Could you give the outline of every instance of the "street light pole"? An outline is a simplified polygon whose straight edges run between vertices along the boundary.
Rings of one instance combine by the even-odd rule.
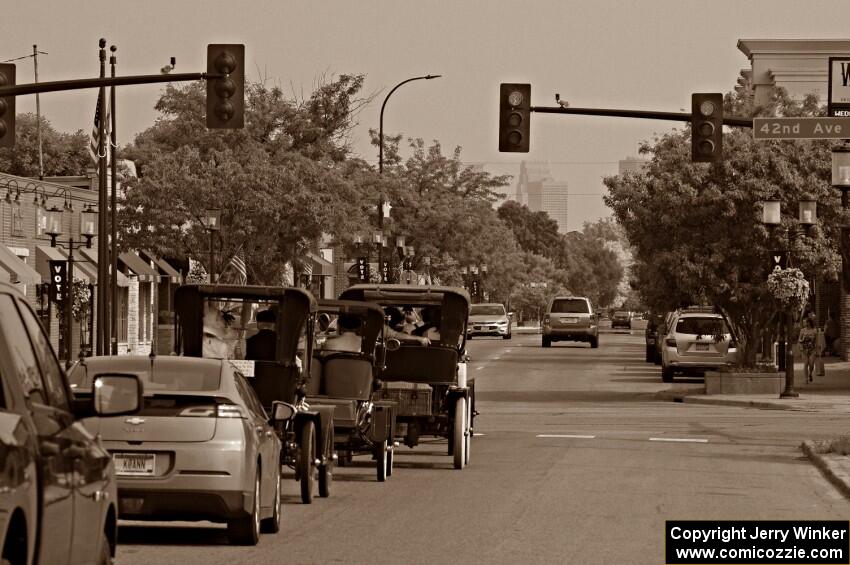
[[[841,358],[847,360],[850,356],[850,333],[846,329],[850,315],[850,227],[842,225],[840,229],[840,250],[842,262],[840,322],[841,326],[840,336],[841,342]],[[842,209],[845,215],[850,207],[850,198],[847,197],[850,190],[850,143],[846,142],[832,149],[832,166],[831,183],[832,187],[841,190],[842,196]]]
[[[432,75],[428,75],[410,78],[399,83],[390,91],[383,101],[380,113],[379,130],[379,174],[382,174],[383,170],[383,149],[384,145],[383,122],[384,109],[390,97],[398,88],[407,83],[417,80],[428,80],[441,77],[443,75]]]

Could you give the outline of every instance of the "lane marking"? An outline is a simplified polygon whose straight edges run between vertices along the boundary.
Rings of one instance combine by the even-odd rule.
[[[499,360],[502,358],[500,357],[494,357],[493,360]]]
[[[473,433],[474,438],[475,437],[479,437],[484,436],[487,434],[481,433]]]
[[[689,438],[666,438],[650,437],[648,441],[669,442],[674,442],[697,443],[708,443],[709,439]]]
[[[582,435],[560,434],[539,434],[535,437],[540,438],[561,438],[584,439],[594,439],[597,437],[594,435]]]

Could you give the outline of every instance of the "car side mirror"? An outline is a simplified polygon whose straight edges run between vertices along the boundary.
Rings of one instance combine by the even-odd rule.
[[[400,339],[391,338],[386,341],[385,348],[388,351],[396,351],[400,349],[401,345]]]
[[[99,416],[115,416],[135,413],[140,409],[143,393],[142,384],[137,376],[125,374],[101,374],[96,377],[93,384],[92,401],[95,414]]]
[[[274,423],[283,422],[287,422],[291,420],[297,411],[294,406],[288,403],[281,401],[273,401],[272,406],[272,414],[271,421]]]

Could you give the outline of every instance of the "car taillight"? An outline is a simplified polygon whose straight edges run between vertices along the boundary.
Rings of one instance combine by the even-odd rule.
[[[674,338],[666,338],[665,341],[666,346],[671,347],[675,347],[677,346],[676,339]]]
[[[246,416],[243,410],[240,406],[233,404],[218,404],[217,407],[217,418],[240,418],[244,419]]]
[[[214,417],[216,413],[216,408],[213,406],[191,406],[182,409],[177,415],[181,417]]]

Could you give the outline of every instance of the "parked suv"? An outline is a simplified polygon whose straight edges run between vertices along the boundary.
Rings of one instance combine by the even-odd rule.
[[[2,546],[0,562],[18,564],[112,563],[117,536],[117,495],[112,460],[96,439],[85,430],[79,420],[88,416],[130,414],[137,410],[142,395],[140,382],[134,377],[123,375],[104,375],[93,384],[91,398],[84,402],[73,401],[65,374],[42,327],[31,308],[15,288],[0,283],[0,453],[0,487],[0,542]]]
[[[611,325],[612,329],[620,327],[623,327],[627,329],[631,329],[632,315],[631,311],[615,311],[611,319],[612,324]]]
[[[511,315],[506,312],[504,305],[496,303],[484,303],[470,305],[469,320],[467,328],[467,338],[470,339],[475,335],[487,335],[500,336],[504,339],[511,339]]]
[[[543,319],[542,336],[542,347],[550,347],[552,342],[561,341],[581,341],[588,342],[592,348],[598,348],[598,318],[588,297],[563,296],[551,299]]]
[[[673,382],[674,372],[697,373],[736,363],[737,358],[737,345],[723,316],[710,309],[694,307],[677,311],[669,319],[661,348],[662,382]]]

